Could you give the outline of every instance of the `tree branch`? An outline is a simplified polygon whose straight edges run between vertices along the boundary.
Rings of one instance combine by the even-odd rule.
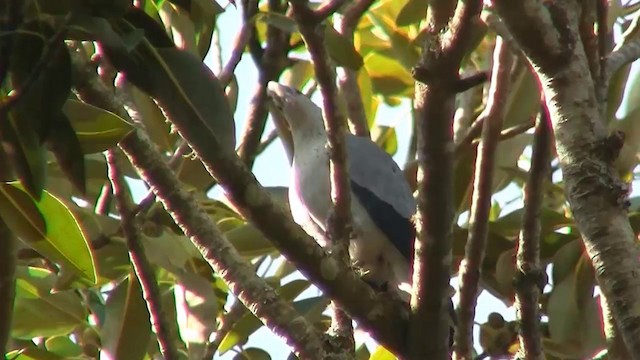
[[[288,35],[274,26],[267,26],[267,33],[266,46],[259,62],[256,62],[259,72],[258,77],[258,83],[256,87],[247,111],[247,118],[245,121],[245,125],[238,150],[238,155],[250,169],[255,161],[260,143],[264,130],[268,114],[266,87],[269,81],[277,80],[286,65],[288,49]],[[284,7],[281,0],[269,0],[269,11],[277,13],[284,13]]]
[[[327,227],[329,237],[332,242],[332,251],[339,261],[350,264],[349,249],[351,230],[351,188],[349,178],[345,140],[346,128],[346,119],[339,105],[335,70],[330,63],[324,41],[323,34],[318,15],[309,9],[305,0],[290,0],[293,14],[313,63],[316,77],[323,99],[323,115],[325,127],[327,132],[330,167],[331,196],[333,204]],[[350,337],[352,343],[353,333],[351,326],[346,327],[347,321],[339,314],[342,310],[336,309],[340,323],[334,323],[334,327],[339,328],[336,333]]]
[[[536,69],[546,100],[553,125],[558,156],[563,175],[566,195],[586,249],[594,267],[600,289],[605,296],[632,357],[640,359],[640,306],[640,277],[637,270],[640,253],[635,244],[636,238],[629,223],[627,205],[628,188],[620,179],[613,165],[616,150],[621,144],[615,136],[611,137],[601,119],[584,49],[575,43],[578,38],[576,3],[571,2],[556,2],[558,16],[567,19],[565,26],[556,26],[567,34],[560,50],[567,54],[565,60],[552,66],[538,57],[530,46],[522,46]],[[529,41],[524,33],[512,29],[519,28],[533,15],[528,12],[518,13],[512,11],[522,3],[505,0],[494,0],[494,5],[518,42],[524,44]],[[552,28],[539,29],[549,32],[557,30]]]
[[[517,39],[520,46],[527,54],[530,59],[552,71],[552,69],[562,66],[567,60],[570,55],[566,47],[566,42],[573,41],[579,35],[567,33],[569,26],[563,13],[559,11],[556,4],[545,3],[541,0],[525,0],[509,3],[499,0],[492,3],[513,37]]]
[[[532,156],[528,179],[524,191],[524,209],[521,232],[519,238],[516,256],[516,268],[518,272],[514,280],[516,295],[515,307],[520,321],[520,352],[526,359],[539,360],[544,359],[541,340],[540,327],[539,299],[542,290],[540,286],[544,270],[540,264],[540,215],[545,193],[544,185],[550,173],[552,138],[550,119],[546,107],[542,106],[540,113],[536,122]]]
[[[230,57],[228,61],[220,73],[218,77],[222,85],[225,86],[230,82],[234,74],[235,69],[241,60],[246,46],[249,41],[251,33],[251,29],[249,25],[245,22],[244,22],[239,32],[234,40]]]
[[[351,69],[344,67],[337,68],[338,76],[338,82],[340,93],[345,99],[349,119],[353,127],[354,132],[356,136],[371,137],[365,110],[363,105],[361,92],[357,80],[357,72]],[[339,18],[335,21],[335,25],[338,32],[353,41],[354,31],[363,14],[368,10],[375,0],[355,0],[345,10],[343,16]]]
[[[381,344],[391,351],[401,355],[406,352],[405,338],[408,327],[408,315],[401,303],[375,293],[370,286],[361,280],[349,266],[337,261],[326,253],[300,226],[293,222],[289,213],[269,195],[239,158],[233,154],[229,154],[208,127],[184,118],[175,117],[173,124],[203,162],[207,170],[219,183],[224,189],[227,197],[241,215],[254,225],[312,282],[320,288],[327,296],[336,301],[357,321],[359,325]],[[128,114],[118,111],[119,104],[114,102],[112,98],[104,98],[103,93],[99,92],[83,100],[128,118]],[[257,284],[262,284],[262,280],[258,278]],[[84,78],[76,73],[75,78]],[[272,324],[267,323],[268,328],[272,328]]]
[[[109,150],[106,155],[108,168],[108,175],[112,185],[116,208],[120,214],[121,226],[126,242],[131,262],[141,287],[142,291],[151,319],[151,324],[156,335],[161,354],[167,360],[179,359],[179,354],[177,349],[178,339],[170,324],[162,307],[161,297],[153,268],[146,257],[140,239],[134,215],[131,210],[131,199],[128,194],[124,178],[119,168],[117,155],[115,150]]]
[[[192,195],[180,187],[178,180],[173,172],[163,160],[145,133],[134,131],[123,139],[119,144],[141,176],[150,185],[169,213],[193,243],[213,270],[220,275],[233,293],[272,331],[283,338],[298,353],[304,357],[314,357],[324,353],[322,341],[311,324],[298,314],[289,303],[282,300],[264,280],[256,275],[251,265],[244,261],[234,248],[222,235],[207,213],[202,209]],[[113,112],[126,119],[131,119],[120,102],[106,90],[104,86],[84,63],[74,63],[75,86],[81,99],[86,102]],[[228,156],[214,137],[210,137],[207,144],[220,156]],[[198,129],[202,133],[207,133],[206,129]],[[237,166],[240,160],[235,157]]]
[[[640,58],[640,38],[636,38],[627,42],[618,49],[608,55],[607,60],[607,65],[606,70],[608,80],[623,66],[633,62],[639,58]]]
[[[455,359],[472,359],[473,344],[472,335],[479,284],[481,264],[484,256],[488,231],[489,216],[491,205],[492,188],[495,165],[495,154],[504,117],[505,107],[509,94],[510,78],[511,70],[514,63],[514,56],[504,43],[501,38],[497,36],[495,48],[491,83],[482,134],[482,139],[479,145],[475,169],[468,239],[465,248],[465,256],[459,270],[459,291],[460,299],[458,311],[458,330],[456,334]]]
[[[326,0],[320,4],[320,6],[313,11],[315,19],[318,23],[323,21],[332,15],[341,7],[348,1],[345,0]]]
[[[445,301],[451,302],[448,294],[451,268],[452,227],[454,219],[453,198],[453,142],[452,133],[455,108],[456,85],[460,79],[459,70],[462,59],[469,49],[472,33],[479,17],[483,2],[476,0],[470,0],[460,3],[456,10],[456,1],[432,0],[429,8],[431,15],[428,28],[428,37],[419,63],[412,72],[426,74],[425,83],[416,82],[414,109],[416,113],[418,148],[418,159],[422,180],[419,185],[417,225],[418,234],[415,244],[415,252],[413,268],[413,291],[411,301],[412,312],[409,345],[411,358],[422,359],[449,359],[450,320]]]

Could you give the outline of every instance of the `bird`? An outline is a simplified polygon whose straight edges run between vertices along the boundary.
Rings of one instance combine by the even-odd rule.
[[[413,244],[416,232],[413,220],[416,210],[416,202],[402,171],[394,160],[369,138],[346,134],[345,143],[347,154],[351,195],[352,234],[349,246],[349,253],[354,265],[370,285],[379,289],[393,289],[407,284],[410,276],[410,263],[413,253]],[[290,128],[293,140],[292,178],[288,196],[293,219],[322,244],[327,245],[326,225],[332,206],[329,171],[329,155],[327,149],[327,135],[324,125],[321,109],[306,96],[295,89],[272,81],[268,85],[268,94],[275,108],[286,121]]]
[[[410,301],[410,280],[416,230],[414,222],[417,206],[410,187],[403,173],[392,157],[367,137],[362,137],[347,133],[345,140],[351,197],[352,233],[348,250],[354,267],[360,270],[363,280],[378,290],[392,290],[406,302]],[[326,131],[321,110],[312,100],[294,88],[271,81],[267,84],[267,93],[272,105],[272,111],[285,120],[290,129],[293,140],[293,155],[291,181],[288,192],[289,206],[294,220],[323,246],[328,244],[327,231],[327,221],[332,209],[329,158]],[[449,347],[452,348],[456,315],[452,300],[448,298],[448,310],[450,325]]]

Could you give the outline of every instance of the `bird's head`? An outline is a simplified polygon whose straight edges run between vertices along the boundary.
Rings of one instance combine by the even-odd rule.
[[[272,81],[268,83],[267,92],[273,104],[273,111],[277,111],[287,122],[292,131],[295,132],[299,129],[306,128],[314,128],[319,126],[323,127],[322,116],[322,110],[306,96],[296,89]]]

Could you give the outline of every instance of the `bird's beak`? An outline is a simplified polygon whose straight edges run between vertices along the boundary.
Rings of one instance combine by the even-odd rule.
[[[267,94],[273,104],[278,110],[282,111],[284,107],[285,100],[287,96],[287,88],[274,81],[270,81],[267,85]]]

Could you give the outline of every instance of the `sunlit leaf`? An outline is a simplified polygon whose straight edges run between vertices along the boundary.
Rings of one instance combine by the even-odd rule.
[[[41,336],[47,337],[67,334],[76,327],[85,323],[87,314],[78,294],[72,290],[50,293],[56,279],[56,275],[45,269],[31,267],[17,266],[16,271],[16,296],[12,326],[12,336],[25,339]]]
[[[133,130],[133,126],[123,119],[115,114],[103,109],[75,100],[68,100],[64,107],[64,111],[77,135],[83,150],[86,154],[104,151],[114,146],[126,135]]]
[[[151,327],[147,307],[144,301],[141,289],[137,279],[134,274],[130,274],[128,278],[121,282],[111,293],[106,303],[105,321],[101,330],[102,350],[103,354],[111,359],[140,360],[144,359],[147,345],[151,335]]]
[[[0,215],[19,238],[37,251],[51,260],[61,264],[81,278],[95,284],[97,278],[92,255],[88,245],[87,240],[75,217],[63,202],[45,190],[41,200],[37,202],[31,199],[17,184],[1,184],[0,189]]]

